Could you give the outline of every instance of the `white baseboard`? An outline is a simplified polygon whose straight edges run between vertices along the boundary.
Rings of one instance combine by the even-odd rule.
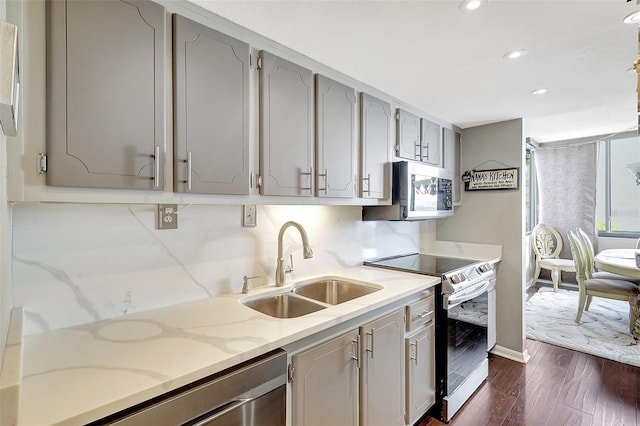
[[[522,352],[518,352],[511,349],[506,348],[499,345],[495,345],[490,351],[490,353],[524,364],[526,364],[531,357],[526,349]]]

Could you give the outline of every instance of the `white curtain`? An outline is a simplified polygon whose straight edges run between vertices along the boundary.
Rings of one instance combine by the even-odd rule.
[[[553,226],[563,236],[563,249],[561,253],[562,258],[572,258],[567,236],[567,232],[580,226],[594,241],[596,214],[596,178],[598,146],[597,142],[583,144],[549,148],[540,148],[535,151],[536,161],[535,161],[538,184],[539,206],[539,222]]]

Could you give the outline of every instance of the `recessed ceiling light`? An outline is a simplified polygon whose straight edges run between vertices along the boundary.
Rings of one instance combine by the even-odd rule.
[[[623,21],[626,24],[636,24],[640,23],[640,11],[636,11],[626,16]]]
[[[461,3],[460,7],[465,10],[474,10],[478,8],[482,5],[483,0],[465,0]]]
[[[547,93],[549,89],[547,88],[538,88],[540,89],[533,90],[531,93],[534,95],[541,95]]]
[[[520,58],[524,55],[526,54],[526,50],[522,49],[518,49],[520,50],[516,50],[510,51],[504,54],[503,57],[506,60],[514,60]]]

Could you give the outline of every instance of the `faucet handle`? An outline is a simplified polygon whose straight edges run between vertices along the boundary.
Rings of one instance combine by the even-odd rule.
[[[293,261],[293,256],[291,252],[290,257],[290,263],[288,266],[284,266],[284,271],[285,273],[289,273],[293,272],[294,268]]]
[[[260,276],[251,276],[251,277],[244,275],[243,278],[243,284],[242,293],[247,294],[251,289],[251,284],[250,286],[249,280],[252,279],[260,278]]]

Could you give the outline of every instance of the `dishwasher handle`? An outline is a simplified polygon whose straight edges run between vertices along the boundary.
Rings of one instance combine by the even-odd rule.
[[[204,417],[198,419],[193,423],[187,423],[191,426],[203,426],[232,411],[248,403],[252,402],[257,398],[245,398],[232,401],[204,415]]]

